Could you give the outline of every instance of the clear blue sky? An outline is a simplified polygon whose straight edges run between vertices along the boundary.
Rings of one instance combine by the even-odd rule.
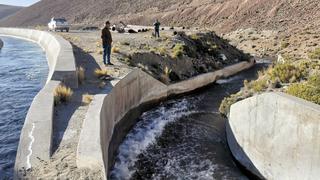
[[[17,6],[29,6],[41,0],[0,0],[0,4],[14,5]]]

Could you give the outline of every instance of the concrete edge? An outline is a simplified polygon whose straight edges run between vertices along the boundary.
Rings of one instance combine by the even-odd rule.
[[[231,153],[238,163],[253,175],[261,179],[273,179],[277,177],[283,179],[302,179],[300,178],[312,179],[319,176],[319,168],[312,168],[315,167],[320,167],[313,164],[315,162],[320,163],[314,156],[311,163],[312,170],[301,170],[311,164],[294,159],[299,157],[303,154],[298,144],[293,145],[294,149],[287,144],[289,142],[294,142],[293,137],[299,137],[299,139],[305,140],[300,146],[304,146],[302,149],[307,147],[307,140],[313,139],[320,136],[308,131],[313,130],[318,133],[320,113],[320,105],[311,102],[282,92],[269,92],[247,98],[232,105],[230,110],[230,114],[234,114],[235,120],[232,120],[232,116],[230,116],[226,124],[226,130],[227,140]],[[272,162],[272,158],[266,162],[262,159],[259,161],[249,158],[255,154],[259,154],[254,158],[261,157],[269,157],[269,154],[264,154],[258,150],[261,144],[250,145],[254,142],[245,142],[244,139],[263,136],[270,131],[269,127],[278,133],[278,136],[274,138],[280,141],[279,145],[283,143],[283,147],[278,147],[277,151],[283,151],[283,156],[282,162]],[[247,119],[247,124],[253,123],[253,124],[261,126],[256,135],[252,130],[259,127],[253,127],[253,129],[244,128],[251,125],[239,127],[239,123],[243,124],[244,122],[238,120],[241,119]],[[248,108],[248,112],[241,111],[244,107],[251,106],[258,109],[258,106],[264,106],[259,109],[267,109],[268,115],[263,115],[255,110]],[[275,120],[276,117],[285,117],[289,119],[282,119],[285,120],[291,120],[291,125],[277,127],[286,124],[285,122],[279,122]],[[283,168],[280,174],[269,168],[275,166],[276,163],[280,163]],[[266,143],[263,147],[266,151],[270,151],[271,155],[277,157],[281,152],[273,154],[271,149],[267,149],[273,146]],[[280,138],[285,130],[290,130],[288,133],[291,139],[284,140],[285,137]],[[294,170],[285,165],[284,161],[290,161],[290,157],[292,162],[288,163],[297,169]],[[281,110],[278,109],[279,104],[283,104],[279,107],[286,107],[287,111],[281,115]],[[244,137],[240,137],[240,128],[242,132],[249,132]],[[314,148],[317,146],[311,145],[310,149],[315,149],[314,152],[318,152],[320,150]],[[240,110],[243,115],[239,118],[239,114],[235,113]],[[291,155],[289,150],[284,148],[289,148],[294,151]],[[289,128],[294,128],[296,127],[300,127],[299,131]],[[300,106],[304,108],[301,111],[296,109]],[[268,102],[264,99],[268,99],[266,98],[273,100]],[[306,156],[311,157],[310,151]],[[261,119],[263,117],[264,123],[261,123]],[[268,124],[278,122],[276,125]],[[274,136],[269,133],[270,138]],[[264,162],[256,164],[253,162]],[[252,152],[248,152],[250,147]],[[248,105],[250,103],[256,106]],[[314,114],[309,112],[318,112]],[[259,116],[260,117],[260,121],[257,120]],[[293,121],[295,118],[298,122]],[[251,133],[250,137],[246,136]],[[303,128],[309,129],[305,131]],[[312,123],[314,127],[310,126]],[[291,113],[286,112],[289,110]],[[235,121],[233,123],[229,121]],[[287,173],[284,169],[288,171]]]
[[[57,86],[59,86],[61,82],[57,81],[49,81],[43,88],[35,97],[30,107],[26,117],[24,125],[21,131],[14,169],[14,179],[22,178],[25,173],[25,171],[40,163],[41,159],[47,161],[51,158],[52,137],[53,127],[54,105],[54,93],[53,93]]]
[[[100,139],[101,139],[99,135],[100,131],[101,107],[103,106],[104,100],[107,95],[95,95],[93,100],[89,107],[82,125],[82,130],[80,136],[80,140],[77,149],[77,155],[81,157],[76,159],[78,168],[87,168],[95,170],[104,169],[104,163],[102,155],[102,150],[100,144],[101,144]],[[102,173],[104,177],[106,176],[104,170]]]
[[[39,164],[43,160],[48,161],[51,156],[54,110],[54,91],[58,85],[62,83],[72,88],[78,88],[78,81],[75,57],[74,57],[72,45],[68,41],[64,40],[61,36],[47,32],[29,29],[11,28],[0,28],[0,36],[9,36],[35,42],[45,51],[49,68],[49,71],[46,84],[35,97],[28,111],[23,127],[21,131],[14,169],[14,179],[18,179],[23,178],[27,170]]]
[[[203,74],[189,79],[178,83],[173,84],[168,86],[168,96],[175,95],[186,93],[197,89],[208,85],[214,82],[219,79],[228,77],[233,75],[239,72],[247,69],[251,67],[255,64],[254,60],[252,59],[251,61],[247,62],[246,61],[235,64],[216,71]]]
[[[39,46],[43,48],[46,53],[48,65],[49,65],[49,73],[47,79],[47,84],[51,80],[60,81],[70,87],[74,88],[78,88],[78,81],[76,65],[75,57],[74,57],[72,45],[67,41],[60,36],[55,34],[43,31],[35,30],[31,29],[9,28],[0,28],[0,36],[9,36],[18,38],[34,42],[38,44]]]
[[[227,67],[221,70],[201,75],[179,83],[167,86],[141,70],[137,69],[130,73],[115,86],[121,86],[121,90],[129,87],[132,82],[139,81],[138,93],[132,88],[130,89],[131,93],[126,92],[126,96],[139,96],[139,100],[133,99],[138,103],[132,103],[131,97],[124,101],[128,104],[123,104],[126,108],[118,114],[115,107],[111,107],[107,105],[117,106],[118,102],[113,98],[113,94],[116,94],[117,88],[115,87],[113,89],[107,96],[97,96],[89,106],[90,111],[88,111],[84,122],[79,141],[77,153],[77,166],[80,168],[84,168],[93,169],[101,167],[105,179],[107,179],[108,171],[109,151],[106,151],[109,147],[108,143],[110,143],[114,135],[114,129],[117,125],[127,114],[131,110],[149,102],[165,99],[170,96],[186,93],[208,85],[214,82],[220,78],[224,78],[235,74],[251,67],[254,65],[254,60],[247,62],[241,62]],[[117,132],[121,132],[129,127],[120,127],[123,129],[117,129]],[[104,99],[104,103],[102,103],[102,98]],[[112,112],[108,113],[110,108]],[[101,160],[101,153],[103,153],[102,158]],[[91,163],[87,163],[89,159]],[[108,138],[103,137],[108,135]],[[111,126],[109,127],[102,127],[104,126]],[[104,144],[107,143],[105,148]],[[104,122],[106,121],[112,121],[110,122]],[[97,139],[98,136],[100,140]]]
[[[0,50],[1,50],[4,44],[2,40],[0,38]]]

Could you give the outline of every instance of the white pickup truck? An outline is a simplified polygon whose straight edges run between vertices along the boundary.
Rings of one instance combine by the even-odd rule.
[[[49,30],[52,31],[56,31],[60,30],[62,33],[65,29],[66,32],[69,32],[70,26],[65,18],[52,18],[50,22],[48,24]]]

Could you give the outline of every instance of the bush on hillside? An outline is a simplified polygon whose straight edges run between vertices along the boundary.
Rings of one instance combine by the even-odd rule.
[[[302,83],[296,83],[289,86],[286,92],[291,95],[307,100],[320,105],[320,74],[316,74],[318,75],[311,76],[306,82]]]
[[[310,59],[320,59],[320,48],[316,48],[318,49],[315,49],[315,51],[309,53],[308,56]]]

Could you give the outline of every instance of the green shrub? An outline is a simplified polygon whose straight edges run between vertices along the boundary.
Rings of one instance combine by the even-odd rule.
[[[268,70],[268,74],[269,76],[272,81],[277,81],[275,80],[279,79],[281,83],[292,83],[296,82],[301,79],[305,76],[305,71],[302,69],[293,65],[286,63],[284,64],[278,64]]]
[[[286,92],[291,95],[310,101],[317,104],[320,104],[320,76],[318,73],[318,75],[310,77],[307,82],[301,83],[296,83],[289,86]]]
[[[190,38],[193,40],[199,40],[200,39],[199,35],[195,34],[190,35]]]
[[[267,82],[268,81],[264,79],[260,79],[260,80],[253,81],[251,84],[251,88],[256,92],[260,92],[264,90],[268,87]]]
[[[287,42],[281,42],[281,49],[283,49],[287,48],[290,44]]]
[[[320,61],[318,60],[302,60],[298,65],[301,70],[303,70],[305,74],[307,74],[313,71],[318,71],[319,73],[320,69]]]
[[[230,109],[231,105],[243,99],[240,96],[240,94],[234,94],[228,97],[224,98],[220,105],[219,110],[220,113],[227,116],[230,111]]]
[[[308,56],[310,59],[320,59],[320,48],[316,48],[318,49],[315,49],[315,51],[309,53]]]
[[[159,54],[163,56],[167,54],[167,51],[165,47],[159,47],[158,50]]]
[[[179,43],[175,44],[175,45],[173,49],[172,57],[175,58],[181,57],[185,52],[185,45],[180,43]]]

